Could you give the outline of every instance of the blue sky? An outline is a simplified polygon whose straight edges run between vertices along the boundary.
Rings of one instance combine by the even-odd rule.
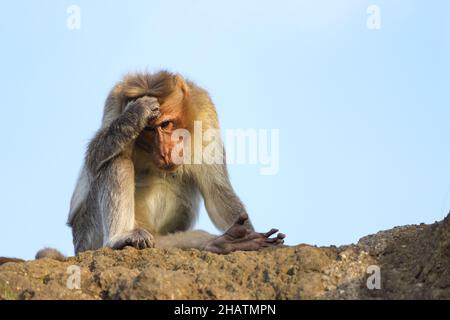
[[[400,225],[441,220],[450,209],[450,36],[449,3],[445,1],[318,0],[264,1],[28,1],[3,2],[0,12],[0,37],[2,45],[0,64],[1,111],[0,142],[2,146],[0,196],[0,254],[31,259],[36,251],[45,246],[55,247],[67,254],[73,254],[70,229],[65,225],[70,199],[87,142],[99,126],[104,100],[111,86],[128,71],[168,69],[182,74],[208,89],[217,107],[223,129],[247,128],[280,129],[280,165],[278,175],[263,176],[256,165],[230,165],[231,182],[247,207],[258,230],[277,227],[288,235],[287,244],[307,243],[316,245],[343,244],[357,241],[361,236]],[[67,29],[67,7],[73,3],[81,8],[81,30]],[[368,5],[377,5],[381,10],[381,30],[369,30],[366,25]],[[202,209],[197,227],[216,232]]]

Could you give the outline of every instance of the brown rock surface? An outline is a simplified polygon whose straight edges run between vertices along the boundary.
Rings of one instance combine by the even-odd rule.
[[[356,245],[337,247],[319,247],[301,245],[257,252],[238,252],[227,255],[218,255],[194,250],[184,251],[176,249],[165,250],[155,249],[137,250],[130,248],[120,251],[105,249],[85,253],[62,262],[46,259],[21,263],[6,263],[0,267],[0,299],[362,299],[419,299],[428,298],[450,299],[450,216],[443,221],[430,225],[415,225],[399,227],[362,238]],[[371,265],[379,265],[381,274],[381,289],[368,290],[366,284],[369,275],[366,268]],[[68,268],[73,265],[78,266],[81,273],[81,289],[69,289],[67,285],[70,273]]]

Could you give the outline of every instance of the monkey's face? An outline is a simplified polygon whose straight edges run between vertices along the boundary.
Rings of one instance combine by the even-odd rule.
[[[172,152],[176,143],[176,142],[172,140],[172,133],[177,129],[182,127],[180,123],[180,118],[173,115],[164,117],[164,114],[153,123],[146,127],[136,140],[136,145],[147,152],[151,161],[160,169],[168,171],[175,171],[180,164],[175,164],[172,158]]]
[[[175,130],[186,128],[186,118],[183,112],[184,111],[183,102],[183,96],[181,92],[175,92],[165,100],[160,106],[161,114],[157,119],[151,121],[138,137],[136,141],[136,146],[144,150],[149,156],[149,160],[151,161],[160,169],[168,171],[175,171],[180,165],[180,163],[175,163],[173,157],[174,148],[179,141],[175,141],[171,138]],[[178,159],[182,158],[182,154],[175,155]]]

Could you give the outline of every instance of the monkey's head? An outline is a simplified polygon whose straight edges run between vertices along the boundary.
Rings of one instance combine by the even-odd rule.
[[[157,167],[162,170],[169,171],[174,171],[181,165],[172,159],[172,152],[175,146],[180,141],[173,141],[172,136],[173,132],[178,129],[188,129],[189,119],[188,113],[189,101],[189,87],[182,77],[178,75],[171,76],[171,85],[166,95],[157,97],[160,104],[160,116],[153,120],[149,121],[148,125],[139,136],[136,141],[136,147],[141,148],[148,156],[150,161]],[[182,157],[182,153],[177,156]]]

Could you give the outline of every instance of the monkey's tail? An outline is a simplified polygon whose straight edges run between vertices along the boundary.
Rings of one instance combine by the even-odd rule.
[[[24,262],[24,260],[20,259],[13,258],[1,257],[0,258],[0,265],[2,265],[9,262],[16,262],[14,263],[20,262]]]
[[[55,249],[51,248],[45,248],[39,251],[38,251],[35,257],[36,260],[40,259],[47,258],[59,261],[65,261],[67,258],[59,251]]]
[[[59,251],[55,249],[49,248],[45,248],[39,251],[38,251],[35,257],[36,260],[40,259],[47,258],[59,261],[65,261],[67,258]],[[4,257],[0,257],[0,265],[10,262],[18,263],[25,262],[25,260],[21,259]]]

